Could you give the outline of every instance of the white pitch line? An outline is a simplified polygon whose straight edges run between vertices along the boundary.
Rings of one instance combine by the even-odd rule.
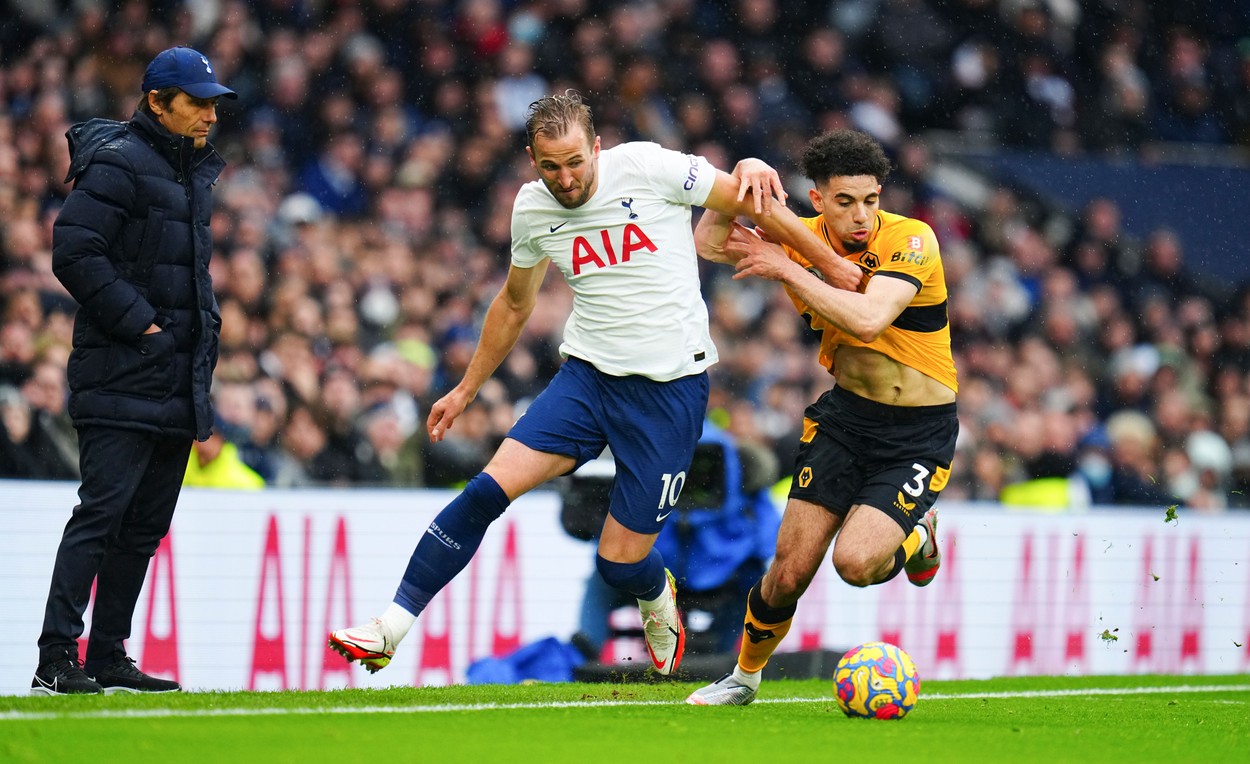
[[[194,710],[150,709],[83,711],[65,713],[9,711],[0,713],[0,721],[24,721],[66,719],[133,719],[302,715],[335,714],[398,714],[584,708],[660,706],[681,705],[674,701],[569,701],[545,703],[479,704],[396,706],[368,706],[281,708],[235,708]],[[1024,698],[1156,694],[1178,693],[1241,692],[1250,691],[1250,685],[1185,685],[1171,686],[1022,691],[1014,692],[933,693],[921,695],[923,700],[1011,699]],[[834,703],[834,698],[830,697],[762,699],[756,704]]]

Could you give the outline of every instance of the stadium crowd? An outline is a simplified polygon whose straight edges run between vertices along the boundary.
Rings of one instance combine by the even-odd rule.
[[[222,103],[214,144],[230,163],[215,192],[213,277],[224,321],[214,388],[221,437],[198,445],[192,460],[244,462],[269,485],[453,485],[478,472],[529,398],[552,376],[570,295],[560,278],[550,280],[517,348],[442,443],[428,444],[423,425],[429,404],[459,379],[474,346],[482,314],[507,272],[511,199],[532,174],[522,150],[524,111],[540,95],[576,87],[592,106],[605,146],[637,138],[704,155],[721,168],[755,155],[784,170],[793,205],[806,204],[795,158],[806,140],[833,126],[854,126],[881,140],[897,165],[883,192],[882,208],[928,221],[942,246],[960,387],[961,437],[948,498],[1076,506],[1090,503],[1182,506],[1204,511],[1250,507],[1250,288],[1209,279],[1187,267],[1184,236],[1162,228],[1140,241],[1124,233],[1115,202],[1089,203],[1067,234],[1058,234],[1022,193],[999,186],[982,210],[961,206],[933,180],[926,132],[940,129],[981,145],[1138,155],[1162,141],[1250,147],[1250,1],[1222,0],[1173,4],[1128,0],[787,0],[530,0],[221,0],[217,2],[9,0],[0,43],[0,477],[76,479],[74,432],[64,411],[73,304],[51,273],[51,223],[66,192],[66,128],[89,117],[129,118],[145,61],[169,45],[188,44],[207,54],[240,100]],[[772,283],[731,280],[731,269],[704,263],[704,285],[722,361],[713,368],[712,418],[741,440],[762,445],[790,464],[804,407],[832,383],[815,358],[816,340]]]

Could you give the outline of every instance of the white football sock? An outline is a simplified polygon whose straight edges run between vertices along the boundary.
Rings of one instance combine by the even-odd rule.
[[[415,622],[416,617],[398,604],[392,603],[386,609],[379,618],[383,625],[394,641],[396,645],[404,638]]]
[[[666,580],[664,588],[661,593],[657,598],[650,600],[637,599],[641,611],[644,612],[665,610],[672,602],[669,585]]]
[[[750,688],[757,691],[761,683],[762,671],[752,673],[744,671],[741,666],[735,666],[732,676],[734,680],[739,684]]]

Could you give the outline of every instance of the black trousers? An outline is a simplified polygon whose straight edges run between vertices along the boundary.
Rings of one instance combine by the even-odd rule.
[[[86,657],[88,675],[125,655],[124,640],[130,636],[132,618],[151,558],[168,531],[182,485],[191,447],[190,438],[169,438],[148,433],[104,427],[86,427],[79,430],[79,454],[82,480],[78,493],[80,501],[66,525],[54,565],[39,648],[40,663],[77,653],[77,640],[85,630],[83,617],[90,599],[92,582],[96,580],[96,596]]]

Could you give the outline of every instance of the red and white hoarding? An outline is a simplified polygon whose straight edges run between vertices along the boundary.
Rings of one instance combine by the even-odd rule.
[[[169,535],[154,559],[133,622],[129,651],[143,670],[176,679],[189,689],[317,689],[462,683],[468,664],[550,635],[566,639],[574,632],[585,581],[593,572],[593,546],[565,535],[558,522],[559,498],[540,490],[518,500],[492,528],[474,560],[433,602],[401,646],[390,668],[371,676],[325,648],[326,631],[363,622],[388,605],[421,533],[454,492],[363,489],[229,492],[186,489]],[[911,653],[926,679],[1042,674],[1243,673],[1250,665],[1250,512],[1206,516],[1181,510],[1175,523],[1158,510],[1103,509],[1081,514],[1038,514],[950,502],[941,504],[942,572],[929,588],[912,588],[902,576],[886,585],[857,590],[840,581],[827,563],[803,600],[783,650],[845,647],[879,638],[899,644]],[[0,655],[0,693],[25,693],[33,673],[48,581],[61,531],[76,500],[76,484],[0,480],[0,626],[11,644]]]

